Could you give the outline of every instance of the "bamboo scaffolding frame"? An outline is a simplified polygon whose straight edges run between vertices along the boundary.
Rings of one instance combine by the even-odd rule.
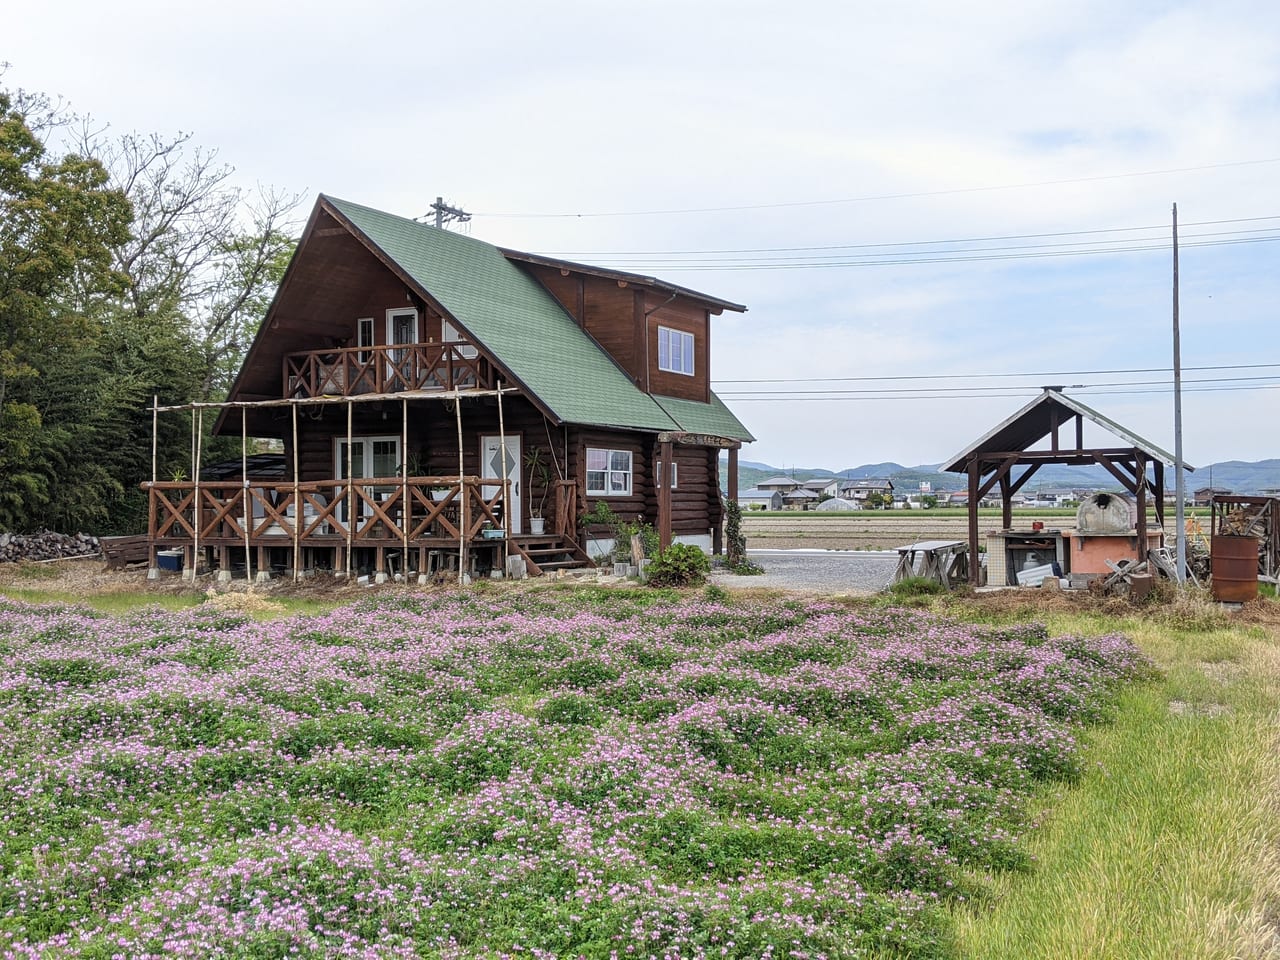
[[[250,401],[206,401],[154,407],[157,412],[172,412],[202,409],[247,409],[298,406],[307,406],[342,403],[385,402],[391,400],[427,400],[456,401],[460,399],[497,396],[500,389],[464,389],[451,391],[429,390],[400,391],[395,393],[365,394],[343,397],[286,398]],[[520,393],[520,389],[513,387],[500,388],[502,393]]]
[[[200,479],[203,421],[203,410],[199,410],[193,420],[194,444],[193,469],[193,536],[191,578],[193,585],[197,577],[200,558],[201,498]]]
[[[291,408],[292,414],[292,450],[293,472],[293,489],[292,494],[294,511],[293,524],[294,553],[292,566],[293,570],[293,579],[296,584],[300,578],[301,546],[301,525],[303,521],[304,514],[299,496],[299,453],[297,407],[295,406]]]
[[[346,490],[348,505],[346,528],[346,575],[351,576],[354,558],[355,512],[355,487],[353,475],[353,404],[401,399],[402,405],[402,449],[404,453],[401,478],[404,519],[402,525],[403,562],[407,571],[408,556],[409,504],[407,465],[407,413],[409,400],[450,401],[454,404],[458,438],[459,486],[459,582],[465,569],[470,491],[465,478],[464,443],[460,400],[467,398],[497,397],[504,467],[506,454],[502,398],[504,394],[521,392],[518,388],[502,386],[500,381],[495,389],[416,390],[338,397],[285,398],[249,401],[203,401],[160,406],[157,395],[153,395],[152,484],[158,483],[158,417],[161,412],[193,412],[192,437],[192,454],[195,472],[195,522],[199,528],[199,491],[198,468],[204,410],[241,410],[243,507],[246,575],[250,573],[252,544],[251,488],[247,472],[247,412],[252,409],[290,408],[293,434],[294,566],[294,579],[299,575],[300,536],[303,513],[300,501],[297,431],[297,411],[299,407],[343,403],[347,406],[347,451]],[[510,479],[504,474],[502,481],[504,509],[504,530],[510,535]],[[192,549],[198,552],[199,534],[196,530]],[[504,537],[504,556],[507,549]]]
[[[153,431],[152,454],[152,484],[158,481],[157,471],[158,465],[157,461],[158,453],[158,414],[159,410],[158,399],[158,395],[153,395]]]
[[[352,479],[353,467],[353,404],[348,397],[347,408],[347,437],[346,441],[347,459],[347,468],[346,472],[348,505],[346,521],[347,532],[346,559],[346,574],[348,578],[352,577],[353,549],[353,541],[355,526],[354,484]]]
[[[407,586],[409,582],[408,562],[409,558],[409,539],[408,535],[411,519],[408,478],[408,399],[402,399],[402,428],[401,461],[402,473],[401,518],[402,547],[401,568],[404,582]]]
[[[247,411],[242,409],[242,502],[244,522],[243,530],[244,536],[246,575],[250,592],[254,586],[254,580],[251,569],[251,547],[250,543],[251,527],[250,481],[247,475]]]
[[[505,440],[505,426],[501,387],[501,383],[499,379],[497,401],[502,472],[503,529],[504,533],[502,544],[502,569],[505,577],[508,559],[509,541],[512,527],[509,470],[506,465],[507,451]]]
[[[465,475],[464,464],[464,447],[461,408],[461,404],[455,401],[455,407],[458,443],[458,454],[461,503],[459,509],[459,556],[458,583],[462,585],[465,568],[466,554],[466,540],[468,525],[467,509],[469,496],[466,484],[462,479]]]

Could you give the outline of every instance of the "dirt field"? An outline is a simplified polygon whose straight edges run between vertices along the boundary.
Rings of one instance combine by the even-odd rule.
[[[907,511],[865,511],[819,518],[801,514],[776,513],[743,515],[742,527],[750,549],[790,549],[807,548],[853,550],[864,549],[892,549],[905,544],[925,540],[967,540],[967,518],[962,516],[942,517]],[[1000,516],[979,517],[980,536],[984,538],[987,531],[1001,529]],[[1046,518],[1046,526],[1059,525],[1051,518]]]

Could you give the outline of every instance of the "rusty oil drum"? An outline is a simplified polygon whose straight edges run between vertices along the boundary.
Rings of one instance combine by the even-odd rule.
[[[1214,535],[1211,545],[1212,595],[1217,601],[1234,602],[1245,602],[1258,598],[1258,571],[1259,543],[1257,538]]]

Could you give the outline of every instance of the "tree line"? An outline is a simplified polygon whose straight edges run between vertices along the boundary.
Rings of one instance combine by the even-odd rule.
[[[106,534],[144,531],[147,499],[139,484],[152,475],[152,397],[163,405],[224,399],[294,249],[298,196],[263,188],[248,192],[232,183],[233,170],[187,135],[113,135],[44,95],[0,87],[0,532],[45,528]],[[190,466],[191,420],[171,414],[160,417],[157,461],[165,480]],[[207,461],[239,454],[239,440],[233,450],[214,441],[203,457]]]

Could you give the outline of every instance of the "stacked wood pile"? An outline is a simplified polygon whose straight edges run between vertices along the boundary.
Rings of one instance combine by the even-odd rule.
[[[29,562],[96,555],[101,551],[98,538],[83,534],[66,535],[46,530],[27,535],[19,534],[0,533],[0,563],[11,562]]]

